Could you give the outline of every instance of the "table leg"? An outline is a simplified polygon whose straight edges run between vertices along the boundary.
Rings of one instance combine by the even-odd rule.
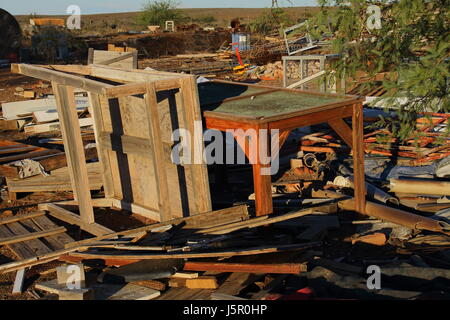
[[[271,178],[271,174],[262,174],[262,169],[267,169],[265,173],[270,172],[270,163],[266,164],[263,164],[260,158],[260,137],[262,133],[259,129],[265,129],[263,128],[254,128],[256,133],[249,142],[245,136],[235,136],[236,140],[248,158],[252,161],[253,176],[255,199],[256,216],[260,216],[273,213]],[[266,140],[268,144],[266,151],[270,151],[270,133],[266,131],[267,136]]]
[[[355,211],[363,214],[365,213],[366,199],[365,197],[366,193],[365,181],[364,172],[364,149],[363,138],[364,134],[363,127],[363,109],[362,104],[355,104],[353,107],[353,117],[352,121],[353,127],[352,133],[353,143],[354,180],[355,190]]]

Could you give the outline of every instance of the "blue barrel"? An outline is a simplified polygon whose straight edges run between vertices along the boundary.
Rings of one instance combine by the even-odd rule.
[[[246,50],[250,50],[250,34],[244,33],[236,33],[232,34],[232,49],[234,53],[236,49],[236,47],[238,47],[240,53],[241,52]]]

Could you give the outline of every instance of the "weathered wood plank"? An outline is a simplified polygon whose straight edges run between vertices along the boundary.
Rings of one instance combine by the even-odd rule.
[[[38,209],[48,211],[50,215],[54,216],[56,218],[71,224],[74,224],[80,226],[80,228],[94,235],[99,236],[114,233],[114,231],[96,223],[87,223],[81,220],[80,216],[76,214],[58,206],[57,205],[48,203],[49,204],[40,204]]]
[[[14,237],[4,238],[0,238],[0,245],[4,245],[22,242],[29,240],[37,239],[62,233],[66,231],[66,227],[59,227],[50,230],[35,232],[27,234],[12,236]]]
[[[79,201],[79,208],[81,220],[85,223],[92,224],[95,222],[89,187],[89,182],[83,145],[80,128],[76,124],[78,120],[76,109],[74,107],[74,97],[73,88],[63,86],[54,81],[52,84],[54,93],[57,101],[57,107],[61,120],[61,126],[65,149],[71,181],[73,186],[75,199]]]
[[[9,223],[21,221],[27,219],[29,219],[45,215],[45,212],[32,212],[34,213],[30,213],[21,215],[17,215],[13,217],[5,218],[0,219],[0,225],[8,224]]]

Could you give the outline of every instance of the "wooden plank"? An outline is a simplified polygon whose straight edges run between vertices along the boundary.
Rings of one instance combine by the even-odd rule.
[[[194,200],[196,204],[196,213],[204,213],[212,210],[209,182],[207,167],[202,156],[204,152],[203,129],[201,122],[200,104],[198,94],[198,88],[195,77],[189,77],[187,78],[181,79],[181,88],[183,100],[183,107],[185,126],[191,134],[191,156],[194,162],[190,167],[191,171],[191,179],[194,184],[195,196],[190,200]],[[196,163],[196,156],[200,155],[201,163]],[[197,127],[194,123],[197,122]]]
[[[346,144],[352,148],[353,146],[352,130],[342,118],[338,119],[336,119],[328,121],[328,123],[333,130],[343,139]]]
[[[17,243],[19,244],[11,244],[7,246],[17,257],[19,259],[25,259],[30,258],[35,256],[35,252],[28,246],[22,243]],[[14,236],[14,232],[13,234],[5,225],[0,225],[0,236],[4,238],[10,237]]]
[[[5,218],[0,219],[0,225],[8,224],[14,222],[23,221],[21,220],[29,219],[45,215],[45,212],[32,212],[34,213],[30,213],[21,215],[17,215],[13,217]]]
[[[336,205],[334,204],[328,204],[319,206],[288,213],[278,216],[270,217],[266,215],[240,222],[232,223],[226,225],[215,227],[202,229],[198,231],[199,233],[220,235],[247,228],[253,228],[274,223],[296,218],[307,215],[313,214],[322,210],[327,210],[330,205]]]
[[[30,158],[32,160],[37,161],[41,164],[45,171],[49,172],[60,168],[67,167],[67,160],[64,152],[57,153],[41,156]],[[0,165],[0,176],[7,177],[5,178],[19,179],[19,167],[14,166],[10,164]],[[91,160],[97,157],[97,152],[96,148],[90,148],[88,149],[84,149],[86,158],[87,160]]]
[[[24,132],[28,134],[35,134],[48,132],[57,131],[61,130],[61,122],[50,122],[52,123],[38,124],[24,127]],[[75,123],[79,122],[78,123],[79,128],[83,127],[92,126],[94,123],[92,118],[84,118],[78,119],[77,117],[77,120],[73,122]]]
[[[219,286],[216,277],[210,276],[203,276],[198,278],[192,279],[185,279],[186,281],[186,287],[190,289],[217,289]]]
[[[27,241],[27,240],[31,240],[62,233],[66,231],[66,227],[60,227],[49,230],[43,231],[30,233],[7,238],[0,238],[0,245],[5,245],[10,244]]]
[[[149,83],[145,97],[147,109],[146,119],[150,128],[150,140],[152,144],[153,153],[152,154],[153,157],[154,171],[157,183],[157,187],[156,191],[159,196],[159,210],[161,218],[161,221],[166,221],[171,219],[169,192],[167,181],[167,175],[165,166],[164,151],[162,143],[161,134],[158,112],[158,104],[156,94],[156,89],[154,83]]]
[[[44,239],[52,245],[52,249],[57,250],[59,250],[64,249],[65,245],[73,242],[75,240],[66,233],[63,233],[55,235],[48,237]],[[45,216],[40,216],[32,219],[32,220],[37,226],[43,230],[47,230],[56,226],[57,225],[50,220],[50,219]]]
[[[52,252],[52,250],[50,249],[43,243],[39,240],[35,238],[24,241],[21,244],[27,245],[32,251],[34,254],[34,256],[43,255]],[[20,222],[15,222],[8,224],[7,227],[14,235],[15,236],[20,236],[24,235],[26,236],[30,234],[30,232],[21,225]]]
[[[104,189],[105,197],[108,198],[112,197],[114,195],[112,178],[111,176],[111,172],[109,169],[109,158],[108,153],[100,143],[100,132],[103,132],[104,128],[102,120],[102,111],[100,98],[98,94],[88,93],[90,104],[92,108],[92,116],[94,120],[94,129],[95,139],[97,144],[96,147],[101,168],[101,173],[103,177],[104,185]]]
[[[12,294],[21,294],[23,290],[23,286],[25,278],[25,273],[26,269],[24,268],[17,271],[13,287]]]
[[[59,153],[59,152],[60,151],[56,150],[41,148],[44,150],[40,151],[35,151],[12,156],[4,157],[0,158],[0,162],[3,163],[7,163],[19,160],[31,158],[43,156]]]
[[[164,72],[160,71],[138,70],[127,70],[110,66],[92,65],[91,68],[91,76],[107,79],[116,80],[119,82],[127,83],[130,82],[145,82],[161,80],[174,79],[176,78],[189,77],[189,76],[176,73]]]
[[[119,236],[123,236],[142,232],[149,231],[170,225],[179,225],[186,229],[192,229],[203,228],[226,224],[232,222],[245,220],[249,217],[246,205],[234,207],[202,214],[199,214],[188,217],[173,219],[169,221],[163,222],[142,227],[124,231],[108,234],[94,238],[79,241],[68,245],[67,247],[72,247],[89,244],[89,243],[101,240],[108,239]],[[38,207],[42,208],[47,205],[41,205]]]
[[[364,162],[364,144],[363,139],[364,135],[363,116],[363,108],[362,104],[353,104],[353,116],[352,120],[353,130],[353,156],[354,178],[355,211],[365,215],[366,207],[366,187],[365,183]]]
[[[312,243],[308,243],[274,246],[264,246],[241,249],[231,249],[226,251],[208,252],[173,253],[161,254],[123,254],[117,251],[109,252],[106,251],[101,253],[93,252],[78,252],[70,253],[70,256],[75,257],[79,257],[85,259],[102,259],[106,260],[112,258],[119,260],[121,259],[128,260],[174,259],[204,258],[219,257],[245,256],[250,255],[262,254],[286,251],[300,250],[320,245],[320,242],[316,242]]]
[[[79,201],[79,208],[81,220],[85,223],[92,224],[95,222],[89,187],[88,173],[86,167],[86,162],[80,128],[76,124],[78,120],[77,114],[74,107],[74,97],[73,88],[63,86],[53,81],[52,86],[57,102],[57,107],[61,120],[61,124],[62,132],[69,170],[71,180],[73,187],[75,199]]]
[[[59,219],[68,223],[78,225],[82,229],[94,235],[98,236],[102,236],[102,235],[114,233],[114,231],[96,223],[87,223],[81,220],[80,216],[76,214],[58,206],[54,204],[43,204],[38,206],[40,210],[44,210],[49,212],[49,214]]]
[[[140,82],[138,83],[130,83],[123,85],[119,85],[105,90],[105,95],[106,93],[107,98],[117,98],[125,96],[137,95],[141,94],[145,94],[147,89],[147,82]],[[157,91],[162,91],[171,90],[175,89],[180,88],[180,81],[179,77],[174,79],[162,79],[155,82],[155,86]]]
[[[191,271],[206,271],[229,272],[257,273],[270,273],[293,274],[299,274],[302,272],[306,271],[306,265],[298,263],[277,263],[273,264],[241,263],[232,263],[210,262],[192,262],[190,261],[185,263],[183,269]]]
[[[55,235],[51,235],[40,239],[40,241],[41,241],[52,250],[59,250],[64,249],[64,244],[63,244],[56,240],[59,235],[65,235],[66,233],[62,232],[64,233],[59,233]],[[31,219],[32,220],[25,220],[20,223],[25,226],[28,230],[33,230],[34,232],[43,231],[54,229],[58,227],[57,225],[53,224],[49,225],[45,228],[40,227],[35,221]],[[40,217],[36,218],[37,219]]]
[[[112,133],[106,132],[99,132],[97,143],[101,145],[103,148],[112,150],[117,152],[128,153],[141,153],[145,155],[151,154],[153,152],[151,140],[147,139],[123,135],[119,136]]]
[[[4,273],[13,272],[26,267],[31,267],[37,265],[46,263],[57,259],[66,254],[74,251],[83,249],[83,247],[74,247],[76,248],[63,249],[65,250],[52,251],[47,248],[49,252],[42,254],[37,255],[35,254],[31,257],[23,258],[22,260],[4,264],[0,266],[0,273]],[[39,240],[31,240],[25,242],[28,243],[32,241],[38,241],[42,244]],[[0,226],[1,227],[5,226]]]
[[[13,73],[17,73],[44,80],[52,82],[56,82],[64,85],[82,89],[95,93],[101,94],[103,90],[107,88],[112,87],[112,85],[107,84],[77,76],[71,75],[56,71],[50,70],[40,67],[30,65],[22,64],[11,64],[11,70]]]
[[[55,106],[54,109],[39,111],[34,111],[32,114],[35,121],[38,124],[51,122],[60,120]],[[86,102],[86,105],[82,106],[77,106],[77,114],[81,114],[87,110],[88,110],[88,106]],[[55,105],[56,107],[56,102],[55,100]]]
[[[7,178],[6,180],[9,191],[17,193],[20,192],[35,192],[58,191],[73,191],[73,186],[71,182],[70,175],[68,166],[53,171],[50,176],[44,176],[40,175],[18,180]],[[89,181],[88,186],[89,190],[100,190],[103,184],[103,180],[100,174],[99,163],[87,163],[88,177]]]

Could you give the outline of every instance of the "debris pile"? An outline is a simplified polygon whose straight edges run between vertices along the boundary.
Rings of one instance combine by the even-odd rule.
[[[0,271],[9,292],[0,291],[0,299],[9,298],[11,292],[27,299],[96,300],[204,299],[225,300],[413,299],[450,298],[450,158],[449,115],[445,113],[421,113],[414,133],[402,142],[387,129],[372,126],[380,115],[395,117],[395,109],[388,113],[362,104],[386,92],[379,88],[361,96],[329,93],[328,87],[318,93],[262,85],[288,77],[300,86],[312,79],[322,81],[326,56],[310,52],[319,46],[302,33],[302,42],[291,41],[292,48],[311,57],[311,61],[288,60],[276,61],[253,66],[248,59],[253,55],[262,59],[286,51],[284,40],[276,39],[242,54],[223,49],[217,52],[185,55],[176,41],[145,56],[166,56],[159,59],[138,59],[156,40],[140,33],[124,44],[110,44],[110,50],[89,50],[88,65],[44,65],[12,64],[12,72],[33,78],[3,81],[0,151]],[[266,132],[248,138],[241,130],[277,128],[279,148],[270,152],[272,164],[276,158],[279,170],[267,176],[261,170],[272,168],[259,157],[252,163],[252,153],[274,136]],[[196,133],[179,140],[190,145],[178,155],[184,160],[177,162],[173,135],[182,128]],[[220,159],[196,163],[185,161],[188,153],[200,150]],[[370,288],[368,276],[376,271],[382,279],[383,288]],[[80,272],[75,289],[67,285],[69,275],[75,269]],[[162,38],[180,39],[180,33],[164,35],[148,27]],[[234,162],[236,150],[242,151],[243,162]],[[177,26],[186,32],[198,28],[194,25]],[[90,43],[107,43],[108,39],[91,38]],[[362,83],[356,83],[348,92],[355,93]],[[215,48],[222,35],[210,40]],[[239,83],[219,78],[246,80]],[[258,148],[245,143],[256,140]],[[207,140],[212,131],[219,134]]]

